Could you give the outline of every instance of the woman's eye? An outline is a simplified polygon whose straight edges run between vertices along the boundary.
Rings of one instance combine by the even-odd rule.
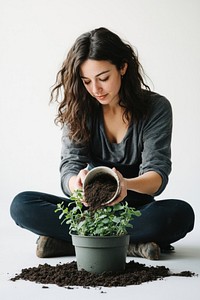
[[[83,81],[84,85],[88,85],[90,82],[91,81]]]
[[[108,76],[104,78],[100,78],[99,80],[105,82],[103,81],[107,81],[109,77]]]

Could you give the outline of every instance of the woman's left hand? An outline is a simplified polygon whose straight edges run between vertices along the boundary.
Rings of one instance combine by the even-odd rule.
[[[119,171],[114,168],[112,170],[117,174],[119,181],[119,193],[117,197],[111,202],[108,204],[107,205],[107,206],[111,206],[115,205],[120,202],[124,200],[123,199],[127,196],[127,184],[125,179]]]

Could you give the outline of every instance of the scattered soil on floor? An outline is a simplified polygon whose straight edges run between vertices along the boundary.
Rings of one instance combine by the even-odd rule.
[[[126,263],[126,267],[124,272],[116,273],[110,273],[110,272],[98,274],[92,274],[83,270],[78,272],[77,265],[75,261],[69,263],[52,266],[48,264],[41,265],[41,264],[37,267],[33,267],[22,269],[21,273],[10,279],[14,281],[21,279],[31,281],[38,283],[47,284],[55,284],[62,287],[71,288],[77,286],[88,287],[112,287],[132,285],[139,285],[143,283],[160,279],[171,276],[178,276],[191,277],[195,275],[195,274],[189,271],[185,271],[178,273],[171,273],[169,269],[164,266],[150,267],[144,265],[133,261]]]
[[[115,178],[108,174],[104,174],[102,173],[98,174],[85,186],[84,191],[84,196],[91,209],[94,210],[98,209],[100,206],[110,200],[115,194],[117,187],[117,182]]]

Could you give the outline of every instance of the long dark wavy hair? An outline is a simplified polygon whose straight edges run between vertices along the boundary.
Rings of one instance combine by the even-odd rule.
[[[88,59],[101,60],[106,60],[115,65],[119,71],[127,62],[128,66],[122,81],[119,93],[119,103],[124,109],[124,113],[123,118],[126,118],[128,122],[142,118],[147,114],[148,108],[148,103],[145,99],[145,91],[150,90],[149,86],[144,81],[143,76],[144,72],[136,54],[131,46],[127,43],[123,42],[119,36],[105,28],[101,27],[85,33],[78,37],[68,54],[60,70],[57,75],[56,80],[51,92],[51,101],[55,101],[59,103],[58,112],[55,122],[62,125],[67,124],[69,127],[69,137],[75,141],[80,142],[87,142],[90,137],[90,132],[88,126],[88,116],[91,116],[98,109],[100,104],[86,90],[80,76],[80,67],[83,62]]]

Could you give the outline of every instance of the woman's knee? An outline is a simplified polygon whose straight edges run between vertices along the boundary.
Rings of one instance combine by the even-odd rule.
[[[16,223],[20,225],[22,219],[24,215],[26,209],[26,205],[31,196],[31,192],[22,192],[18,194],[17,194],[13,200],[10,207],[10,214],[13,219]]]
[[[193,230],[194,226],[194,222],[195,216],[194,211],[191,205],[187,202],[183,200],[177,199],[167,199],[169,200],[160,201],[160,205],[162,205],[163,204],[166,210],[166,217],[168,228],[171,229],[172,233],[175,232],[179,233],[181,232],[184,236],[189,232]]]
[[[195,214],[193,209],[191,205],[188,202],[181,200],[182,210],[182,214],[184,217],[185,222],[188,224],[188,232],[192,231],[194,227],[195,218]]]

